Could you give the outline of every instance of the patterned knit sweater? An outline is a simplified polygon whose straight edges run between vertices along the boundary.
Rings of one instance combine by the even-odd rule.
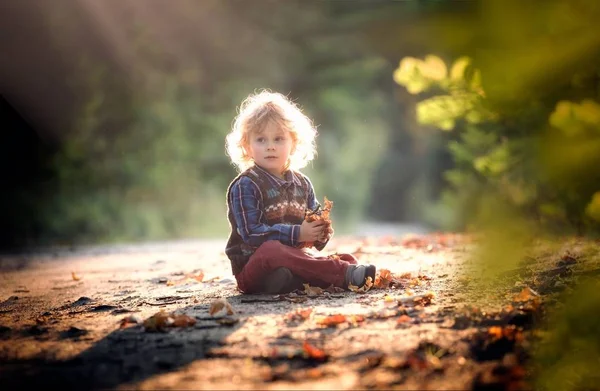
[[[263,243],[268,240],[279,240],[285,244],[296,247],[302,244],[297,242],[299,230],[304,218],[307,208],[314,209],[318,204],[314,195],[314,190],[308,178],[301,173],[289,170],[285,173],[285,181],[275,177],[260,167],[254,166],[243,172],[230,183],[227,192],[228,218],[231,229],[225,252],[231,262],[233,275],[237,275],[244,267],[255,250]],[[250,227],[247,223],[249,217],[239,210],[246,212],[250,210],[257,221]],[[315,246],[319,251],[324,247],[325,243],[316,242]]]

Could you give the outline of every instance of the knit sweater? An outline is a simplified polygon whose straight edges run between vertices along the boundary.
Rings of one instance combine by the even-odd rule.
[[[287,245],[294,247],[299,247],[303,245],[298,241],[300,230],[307,209],[314,209],[319,205],[315,197],[313,187],[309,179],[299,172],[288,170],[284,179],[277,178],[258,166],[253,166],[236,177],[228,187],[227,195],[228,218],[231,231],[226,247],[225,252],[231,262],[233,275],[237,275],[244,267],[255,250],[263,243],[268,240],[278,240]],[[315,248],[321,250],[326,243],[315,242]]]

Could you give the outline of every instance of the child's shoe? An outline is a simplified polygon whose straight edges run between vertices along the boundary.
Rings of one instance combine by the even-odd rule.
[[[349,265],[346,271],[345,288],[347,289],[350,284],[356,286],[360,288],[366,284],[367,277],[371,277],[371,281],[374,282],[375,278],[376,271],[376,267],[373,265]]]
[[[269,294],[284,293],[288,293],[297,289],[301,289],[302,285],[302,281],[291,272],[289,268],[281,267],[275,270],[265,278],[264,285],[264,292]]]

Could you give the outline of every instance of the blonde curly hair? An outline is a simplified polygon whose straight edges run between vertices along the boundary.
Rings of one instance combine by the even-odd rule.
[[[269,123],[274,123],[290,132],[294,145],[286,169],[297,170],[306,166],[316,156],[316,147],[315,140],[317,132],[311,121],[301,110],[297,105],[285,96],[279,93],[264,90],[250,95],[240,105],[239,112],[233,122],[232,130],[226,137],[226,151],[232,162],[241,172],[254,165],[252,158],[247,154],[249,139],[249,135],[255,132],[261,133]]]

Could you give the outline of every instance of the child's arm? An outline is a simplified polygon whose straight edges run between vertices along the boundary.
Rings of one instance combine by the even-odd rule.
[[[239,181],[232,186],[228,203],[231,209],[238,228],[238,232],[244,241],[249,245],[256,248],[266,241],[271,240],[277,240],[289,246],[297,247],[300,243],[301,225],[280,224],[268,225],[266,222],[266,217],[263,210],[261,193],[257,185],[249,177],[241,177]]]

